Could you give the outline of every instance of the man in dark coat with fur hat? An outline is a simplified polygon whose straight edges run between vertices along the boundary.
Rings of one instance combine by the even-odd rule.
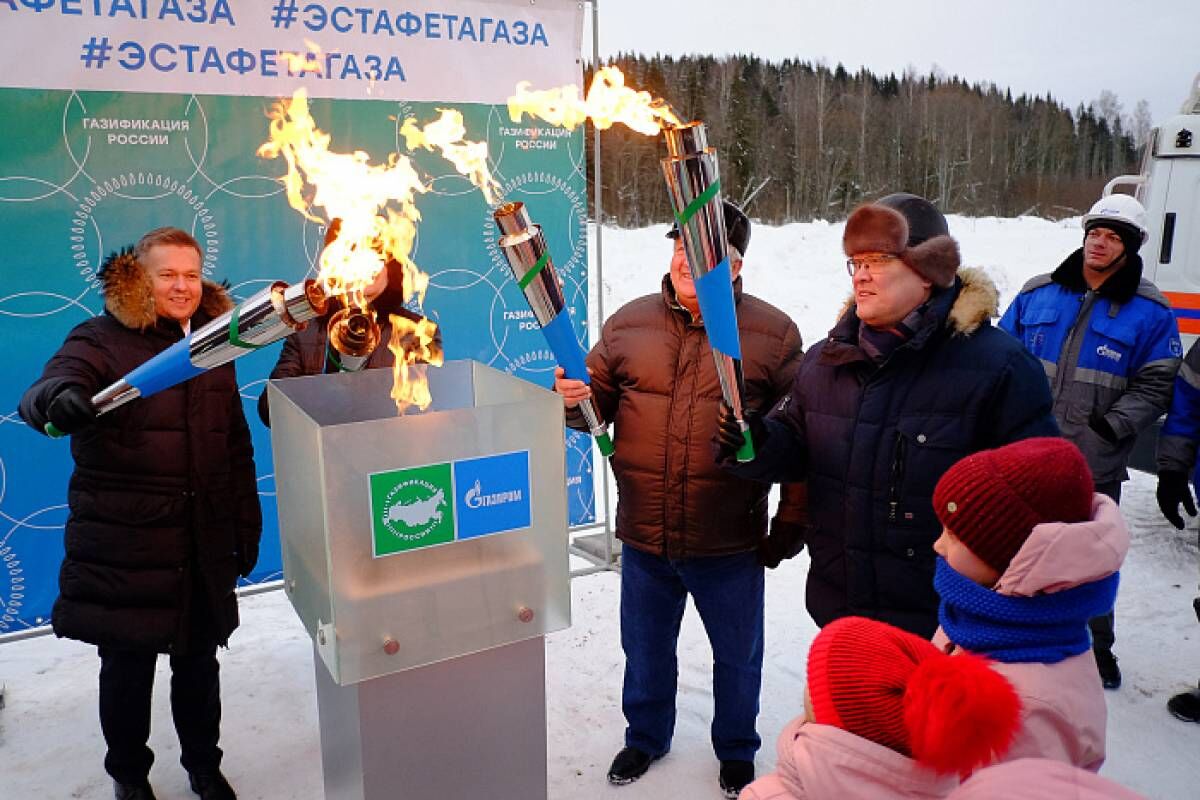
[[[1028,437],[1057,434],[1047,385],[1039,365],[1015,340],[990,325],[999,301],[995,287],[980,270],[959,269],[960,255],[942,214],[925,199],[897,193],[857,209],[847,221],[843,241],[854,297],[826,339],[807,350],[788,394],[766,418],[747,412],[757,457],[739,466],[734,457],[742,432],[727,406],[722,411],[715,440],[720,464],[738,476],[765,481],[808,481],[810,526],[805,539],[812,559],[806,586],[807,609],[819,626],[848,615],[879,619],[929,639],[937,628],[938,597],[933,588],[934,543],[943,530],[932,508],[932,492],[940,476],[963,456]]]
[[[1003,316],[999,326],[1016,336],[1044,366],[1054,400],[1054,414],[1064,434],[1082,450],[1094,475],[1096,490],[1119,502],[1122,482],[1128,479],[1126,465],[1138,434],[1167,411],[1183,354],[1176,319],[1167,298],[1144,276],[1139,250],[1147,235],[1144,207],[1132,196],[1116,194],[1100,199],[1083,219],[1084,244],[1067,257],[1054,272],[1036,276],[1026,283]],[[1105,688],[1118,689],[1122,678],[1112,649],[1115,638],[1112,612],[1090,621],[1097,664]]]
[[[117,799],[154,800],[147,777],[154,757],[147,745],[150,730],[152,686],[158,652],[170,654],[172,712],[192,790],[207,800],[223,800],[236,796],[220,772],[219,726],[221,711],[216,650],[239,624],[234,586],[238,575],[249,575],[257,559],[261,523],[251,442],[233,365],[225,365],[97,418],[90,397],[232,306],[222,287],[202,279],[200,246],[189,234],[173,227],[148,232],[134,247],[111,256],[100,271],[106,312],[75,327],[20,403],[20,416],[39,432],[49,424],[70,436],[75,468],[70,480],[64,558],[52,621],[55,634],[98,645],[100,660],[100,720],[107,747],[105,770],[112,776]]]

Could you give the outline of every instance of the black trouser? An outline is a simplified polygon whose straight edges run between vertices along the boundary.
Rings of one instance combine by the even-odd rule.
[[[1115,613],[1111,611],[1106,614],[1091,618],[1089,624],[1093,640],[1093,649],[1110,653],[1115,642]],[[1098,484],[1094,487],[1096,492],[1107,496],[1119,504],[1121,493],[1121,480]]]
[[[147,778],[154,756],[147,744],[151,721],[151,698],[157,655],[154,651],[130,650],[100,647],[99,703],[101,727],[108,748],[104,766],[110,776],[122,783],[139,783]],[[170,655],[172,715],[181,747],[181,763],[188,772],[216,771],[223,755],[218,745],[221,712],[219,692],[219,666],[216,657],[216,643],[192,647],[186,655]]]

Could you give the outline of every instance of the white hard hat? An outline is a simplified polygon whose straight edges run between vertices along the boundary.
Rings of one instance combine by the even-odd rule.
[[[1132,227],[1140,232],[1143,244],[1148,237],[1148,232],[1146,222],[1147,215],[1145,209],[1139,201],[1130,195],[1115,193],[1102,198],[1093,205],[1088,214],[1084,215],[1082,219],[1082,224],[1086,231],[1094,222],[1110,221],[1124,224]]]

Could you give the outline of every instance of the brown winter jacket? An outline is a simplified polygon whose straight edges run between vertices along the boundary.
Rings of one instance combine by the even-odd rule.
[[[737,478],[722,471],[715,462],[711,444],[722,395],[704,326],[676,302],[668,275],[660,294],[644,296],[625,305],[605,322],[600,340],[587,357],[594,400],[602,416],[614,424],[615,453],[611,460],[619,491],[615,532],[624,543],[650,553],[671,558],[723,555],[754,549],[766,533],[768,484]],[[802,353],[798,328],[784,313],[756,297],[741,294],[741,277],[734,282],[748,409],[766,409],[788,389]],[[568,413],[569,426],[586,430],[582,416],[576,408]],[[780,508],[780,516],[794,516],[793,511]]]
[[[65,550],[51,622],[57,635],[107,647],[176,652],[211,640],[223,645],[239,623],[235,585],[238,573],[248,574],[258,554],[261,519],[251,441],[233,364],[227,364],[105,414],[69,439],[75,467],[66,494],[70,512],[65,528]],[[183,333],[178,323],[156,316],[150,282],[131,252],[125,251],[107,260],[100,274],[107,312],[75,327],[20,402],[20,415],[35,430],[42,431],[50,404],[67,385],[79,386],[90,396],[181,340]],[[201,305],[191,321],[193,331],[232,306],[223,288],[205,280]]]

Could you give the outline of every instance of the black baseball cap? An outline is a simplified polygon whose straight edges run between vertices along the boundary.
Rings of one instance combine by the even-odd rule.
[[[722,200],[725,227],[728,243],[734,247],[745,257],[751,234],[751,224],[746,214],[734,204],[727,200]],[[667,238],[678,238],[679,234],[677,222],[666,234]]]

